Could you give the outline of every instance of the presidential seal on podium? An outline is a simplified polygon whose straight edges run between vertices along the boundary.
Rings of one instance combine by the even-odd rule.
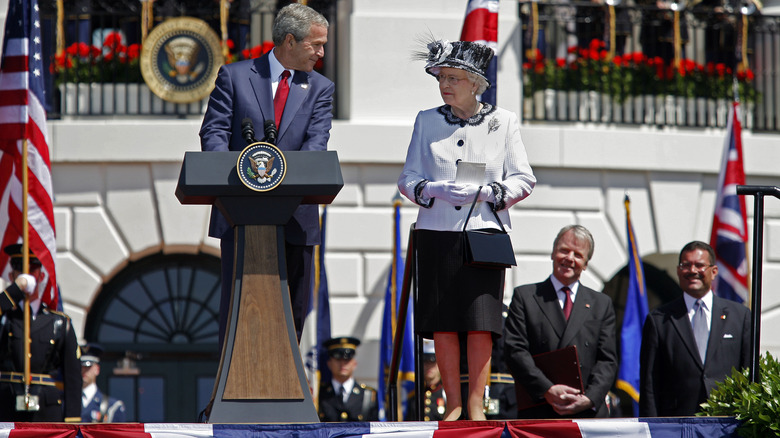
[[[285,176],[287,168],[285,158],[281,151],[275,146],[269,143],[263,142],[256,142],[247,146],[240,154],[238,158],[236,167],[239,178],[244,185],[252,190],[260,192],[270,191],[277,187],[281,183]]]

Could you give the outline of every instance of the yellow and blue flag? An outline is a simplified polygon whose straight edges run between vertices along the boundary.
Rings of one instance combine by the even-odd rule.
[[[624,201],[626,212],[626,224],[627,232],[629,280],[621,333],[621,358],[618,376],[617,387],[630,395],[633,400],[633,406],[634,416],[638,416],[640,372],[640,351],[642,335],[642,328],[648,312],[647,296],[643,269],[630,216],[630,201],[627,194]]]

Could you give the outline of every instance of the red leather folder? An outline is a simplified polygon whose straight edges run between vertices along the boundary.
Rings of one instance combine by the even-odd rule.
[[[564,384],[578,389],[584,393],[584,389],[576,346],[569,346],[564,348],[544,353],[541,353],[533,356],[535,364],[545,375],[549,379],[555,384]],[[534,400],[528,393],[520,381],[516,381],[515,385],[517,400],[517,407],[518,411],[542,405],[546,403],[543,398],[541,401]]]

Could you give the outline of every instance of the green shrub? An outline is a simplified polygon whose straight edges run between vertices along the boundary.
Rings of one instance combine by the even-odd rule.
[[[732,374],[711,391],[708,401],[702,404],[702,412],[696,415],[717,416],[732,416],[743,422],[738,430],[739,435],[748,438],[761,438],[773,436],[780,436],[780,363],[768,353],[760,358],[760,383],[749,382],[749,370],[745,369],[741,371],[732,368]]]

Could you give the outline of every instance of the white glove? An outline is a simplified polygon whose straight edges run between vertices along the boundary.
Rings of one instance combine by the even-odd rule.
[[[454,181],[431,181],[426,184],[423,189],[423,197],[430,198],[438,198],[455,206],[459,206],[469,202],[468,193],[466,189],[467,185],[455,183]],[[472,191],[472,199],[474,193]]]
[[[473,202],[475,196],[476,196],[480,186],[476,184],[467,184],[466,183],[465,188],[467,203],[469,203]]]
[[[36,279],[32,275],[26,274],[20,274],[16,280],[16,284],[24,291],[31,296],[36,292]]]
[[[493,190],[490,186],[483,186],[480,192],[478,200],[480,201],[484,201],[496,203],[494,202],[496,201],[495,196]]]
[[[489,186],[482,186],[479,193],[478,201],[482,201],[495,202],[495,197],[492,188]],[[468,203],[472,202],[474,198],[477,194],[477,190],[481,187],[479,185],[473,184],[467,184],[466,187],[467,197]]]

